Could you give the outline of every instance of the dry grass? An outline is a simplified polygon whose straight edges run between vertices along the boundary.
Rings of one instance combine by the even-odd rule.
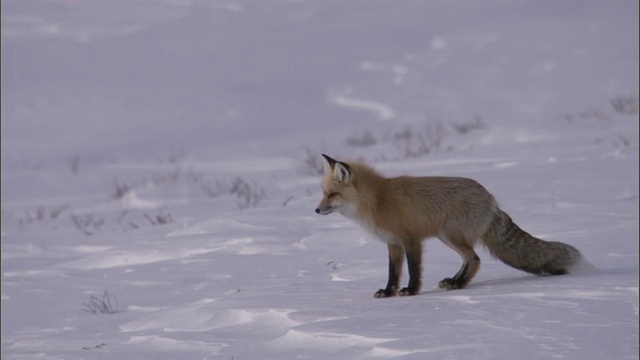
[[[100,298],[94,295],[91,295],[88,301],[83,303],[84,308],[83,311],[93,314],[112,314],[118,312],[118,301],[116,297],[105,290]]]

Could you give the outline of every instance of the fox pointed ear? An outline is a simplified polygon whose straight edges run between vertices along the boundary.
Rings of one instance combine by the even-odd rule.
[[[325,174],[327,175],[331,174],[335,180],[341,183],[346,183],[350,182],[352,174],[349,165],[345,163],[336,160],[332,158],[325,154],[322,154],[325,161]]]
[[[352,173],[350,167],[346,163],[340,162],[336,162],[336,163],[333,170],[333,176],[335,180],[341,183],[347,184],[350,183],[352,177]]]
[[[325,154],[322,154],[322,155],[324,159],[324,173],[327,174],[331,174],[334,168],[337,161],[334,159]]]

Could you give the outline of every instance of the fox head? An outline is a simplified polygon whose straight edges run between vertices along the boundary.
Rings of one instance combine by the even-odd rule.
[[[323,153],[324,163],[324,178],[322,183],[323,197],[314,212],[322,215],[326,215],[335,211],[344,215],[349,216],[355,213],[356,209],[357,199],[356,189],[354,185],[354,175],[352,167],[345,163],[335,160]]]

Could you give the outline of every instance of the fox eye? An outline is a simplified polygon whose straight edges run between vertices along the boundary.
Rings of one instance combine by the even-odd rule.
[[[333,198],[339,195],[339,193],[335,192],[331,192],[327,194],[327,198]]]

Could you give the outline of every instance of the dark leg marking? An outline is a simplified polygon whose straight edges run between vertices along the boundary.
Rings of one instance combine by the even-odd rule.
[[[480,263],[480,259],[476,254],[469,260],[465,260],[463,264],[457,273],[451,278],[446,278],[439,282],[439,287],[445,289],[452,290],[457,289],[461,289],[465,287],[475,275],[479,267]]]
[[[373,296],[377,298],[382,298],[391,297],[396,295],[398,291],[398,286],[402,269],[403,261],[403,249],[401,245],[388,245],[389,256],[388,275],[388,281],[385,289],[381,289],[377,291]]]
[[[408,286],[400,290],[399,295],[403,296],[414,295],[419,293],[421,286],[421,279],[422,273],[421,269],[422,251],[422,245],[419,241],[405,246],[405,251],[408,265],[409,277],[409,281]]]

